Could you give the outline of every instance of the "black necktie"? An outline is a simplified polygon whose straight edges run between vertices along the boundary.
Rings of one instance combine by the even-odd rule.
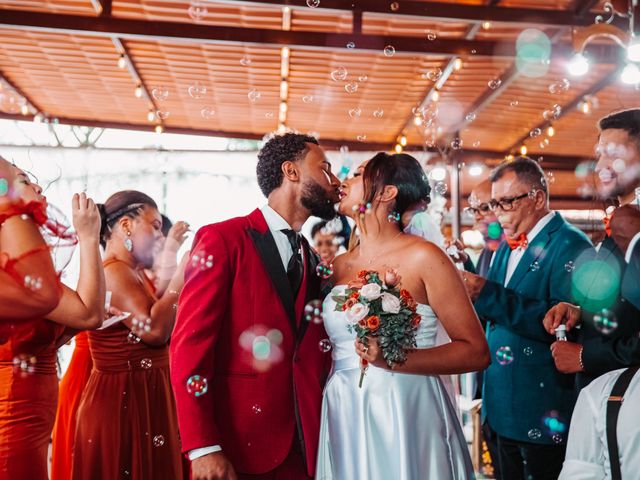
[[[303,273],[303,269],[302,258],[300,250],[300,238],[297,233],[290,229],[284,229],[280,231],[286,235],[293,250],[293,254],[290,259],[287,266],[287,274],[294,297],[296,296],[302,281]]]

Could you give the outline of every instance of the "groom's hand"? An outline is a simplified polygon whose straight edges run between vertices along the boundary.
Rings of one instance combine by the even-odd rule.
[[[238,480],[233,467],[224,454],[219,451],[198,458],[192,461],[191,466],[191,476],[192,480]]]

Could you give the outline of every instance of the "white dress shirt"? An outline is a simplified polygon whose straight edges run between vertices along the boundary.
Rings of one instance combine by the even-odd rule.
[[[504,284],[505,288],[507,286],[526,250],[528,247],[518,247],[511,251],[508,261],[506,274]],[[546,225],[553,219],[557,212],[552,211],[540,219],[527,235],[527,239],[528,245],[532,243],[535,238]],[[492,259],[495,258],[495,254]]]
[[[635,234],[635,235],[631,240],[629,244],[625,255],[625,259],[626,263],[630,262],[633,251],[637,244],[640,240],[640,232],[639,232]]]
[[[625,369],[619,369],[600,376],[581,391],[572,416],[565,459],[559,480],[601,480],[611,478],[611,472],[606,433],[606,416],[607,400],[616,381]],[[640,465],[640,420],[637,408],[640,403],[640,374],[635,374],[624,396],[617,423],[617,436],[621,468],[622,479],[639,479]]]
[[[283,217],[267,204],[262,207],[261,211],[278,249],[285,271],[286,271],[289,261],[293,254],[293,250],[286,234],[280,230],[287,229],[292,230],[292,228]],[[205,447],[199,448],[189,451],[188,456],[191,461],[203,456],[223,450],[219,445]]]

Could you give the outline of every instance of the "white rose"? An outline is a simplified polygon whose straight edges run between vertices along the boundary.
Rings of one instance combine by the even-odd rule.
[[[383,311],[390,313],[396,314],[400,312],[400,300],[395,296],[386,292],[381,295],[382,298],[381,303]]]
[[[381,294],[381,286],[376,283],[371,283],[363,286],[360,290],[360,295],[367,300],[372,301],[380,298]]]
[[[369,312],[369,307],[361,303],[357,303],[351,307],[347,312],[347,318],[349,323],[353,324],[357,324],[361,320],[367,316]]]

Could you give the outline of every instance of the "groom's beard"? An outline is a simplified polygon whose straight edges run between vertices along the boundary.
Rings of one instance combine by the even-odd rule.
[[[314,182],[305,184],[300,201],[303,207],[310,211],[311,215],[318,217],[324,220],[330,220],[336,216],[334,205],[329,193],[317,183]]]

